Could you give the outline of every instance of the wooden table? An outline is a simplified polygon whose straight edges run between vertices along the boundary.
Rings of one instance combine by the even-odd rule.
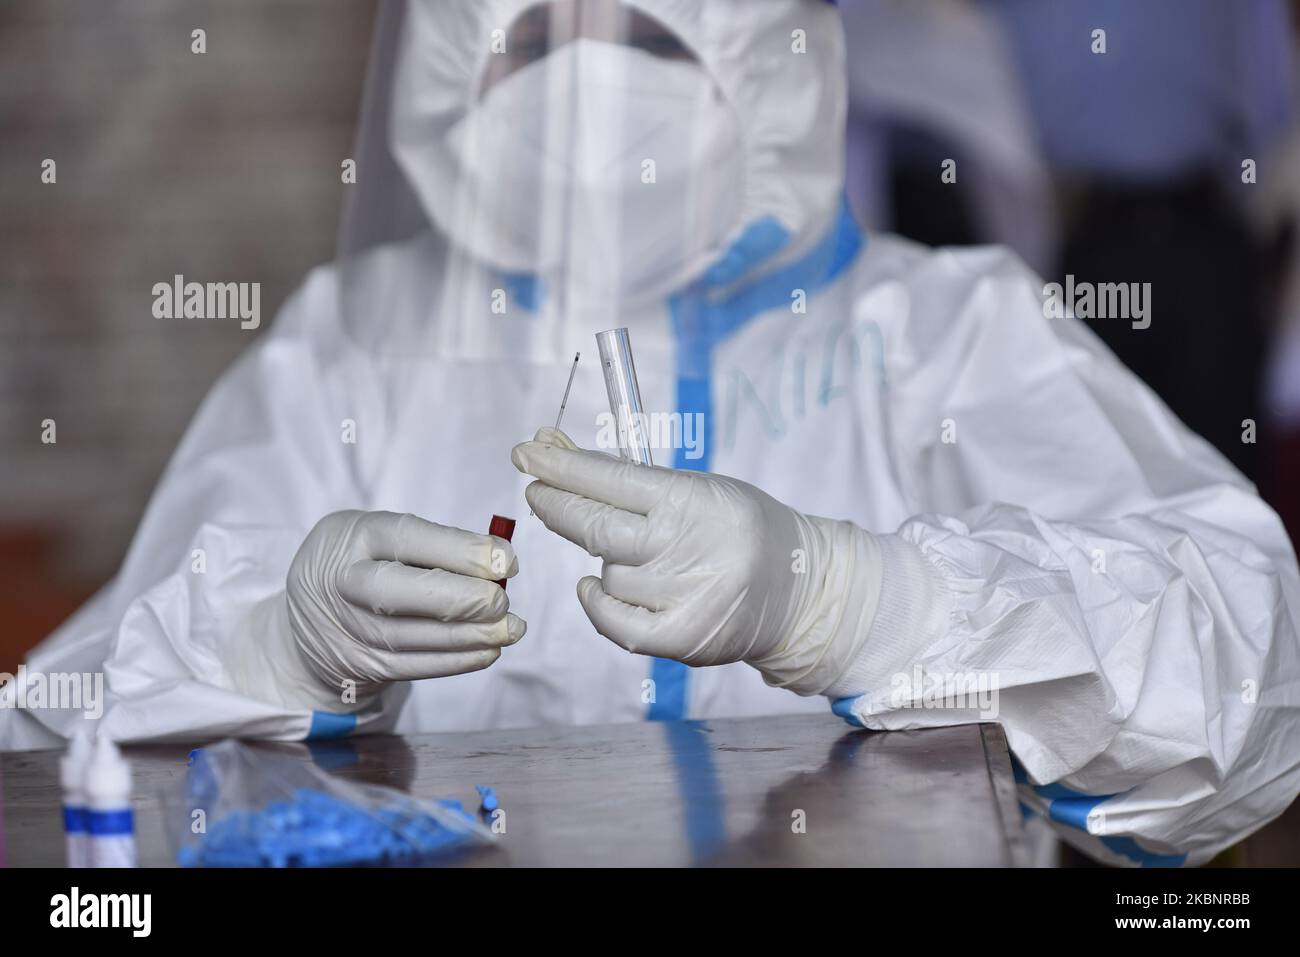
[[[421,797],[450,797],[476,808],[475,784],[492,784],[505,811],[505,832],[494,847],[461,859],[463,863],[524,866],[845,865],[896,866],[1007,866],[1027,863],[1006,739],[997,725],[970,725],[925,731],[873,733],[853,730],[833,716],[780,717],[359,738],[308,745],[265,745],[345,777],[394,787]],[[61,866],[64,861],[56,751],[0,754],[8,866]],[[164,802],[180,791],[190,745],[161,745],[126,749],[133,764],[138,843],[142,865],[169,866],[173,861],[164,832]]]

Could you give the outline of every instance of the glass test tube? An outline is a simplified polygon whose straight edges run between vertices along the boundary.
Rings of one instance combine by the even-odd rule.
[[[623,457],[645,465],[653,464],[647,433],[647,422],[641,401],[628,331],[625,327],[595,334],[611,411],[617,423],[620,452]]]

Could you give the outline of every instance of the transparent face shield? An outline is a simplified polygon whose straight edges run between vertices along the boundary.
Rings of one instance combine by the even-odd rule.
[[[742,128],[732,104],[688,41],[643,4],[613,0],[479,0],[387,2],[380,14],[357,155],[358,181],[350,194],[340,238],[342,314],[348,336],[378,354],[567,361],[573,342],[651,314],[721,257],[740,226],[745,195]]]

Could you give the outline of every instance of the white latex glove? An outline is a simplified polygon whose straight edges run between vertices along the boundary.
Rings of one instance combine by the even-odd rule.
[[[824,691],[850,667],[871,624],[881,581],[880,549],[874,536],[851,524],[802,515],[747,483],[719,475],[644,466],[599,452],[580,450],[560,431],[542,428],[533,441],[517,445],[511,455],[516,468],[537,478],[525,491],[529,505],[548,528],[604,560],[601,578],[587,576],[578,583],[578,598],[597,632],[629,651],[703,666],[745,661],[757,668],[769,683],[810,695]]]
[[[260,604],[233,648],[228,669],[237,688],[252,696],[291,706],[344,712],[361,709],[388,683],[459,674],[486,668],[498,659],[501,648],[517,642],[525,633],[525,621],[508,612],[509,598],[496,581],[517,574],[518,563],[509,541],[435,524],[413,515],[384,512],[341,511],[324,517],[307,536],[288,572],[285,591]]]

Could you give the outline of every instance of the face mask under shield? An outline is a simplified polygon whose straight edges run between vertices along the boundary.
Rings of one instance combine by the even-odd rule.
[[[602,328],[625,324],[630,315],[657,308],[717,259],[738,227],[744,190],[740,126],[715,82],[683,42],[653,18],[614,0],[570,0],[526,7],[506,26],[470,46],[441,28],[433,6],[412,5],[392,45],[385,123],[389,152],[383,172],[405,200],[380,205],[380,213],[421,263],[419,287],[408,296],[391,287],[382,291],[384,310],[352,301],[349,312],[368,311],[365,339],[385,352],[428,351],[432,325],[458,324],[460,331],[433,333],[438,342],[478,342],[470,352],[541,356],[537,336],[557,337],[546,323],[496,323],[496,328],[467,329],[519,311],[593,317]],[[394,279],[401,283],[401,252],[356,242],[345,252],[389,255]],[[365,210],[351,216],[347,235],[365,234]]]

